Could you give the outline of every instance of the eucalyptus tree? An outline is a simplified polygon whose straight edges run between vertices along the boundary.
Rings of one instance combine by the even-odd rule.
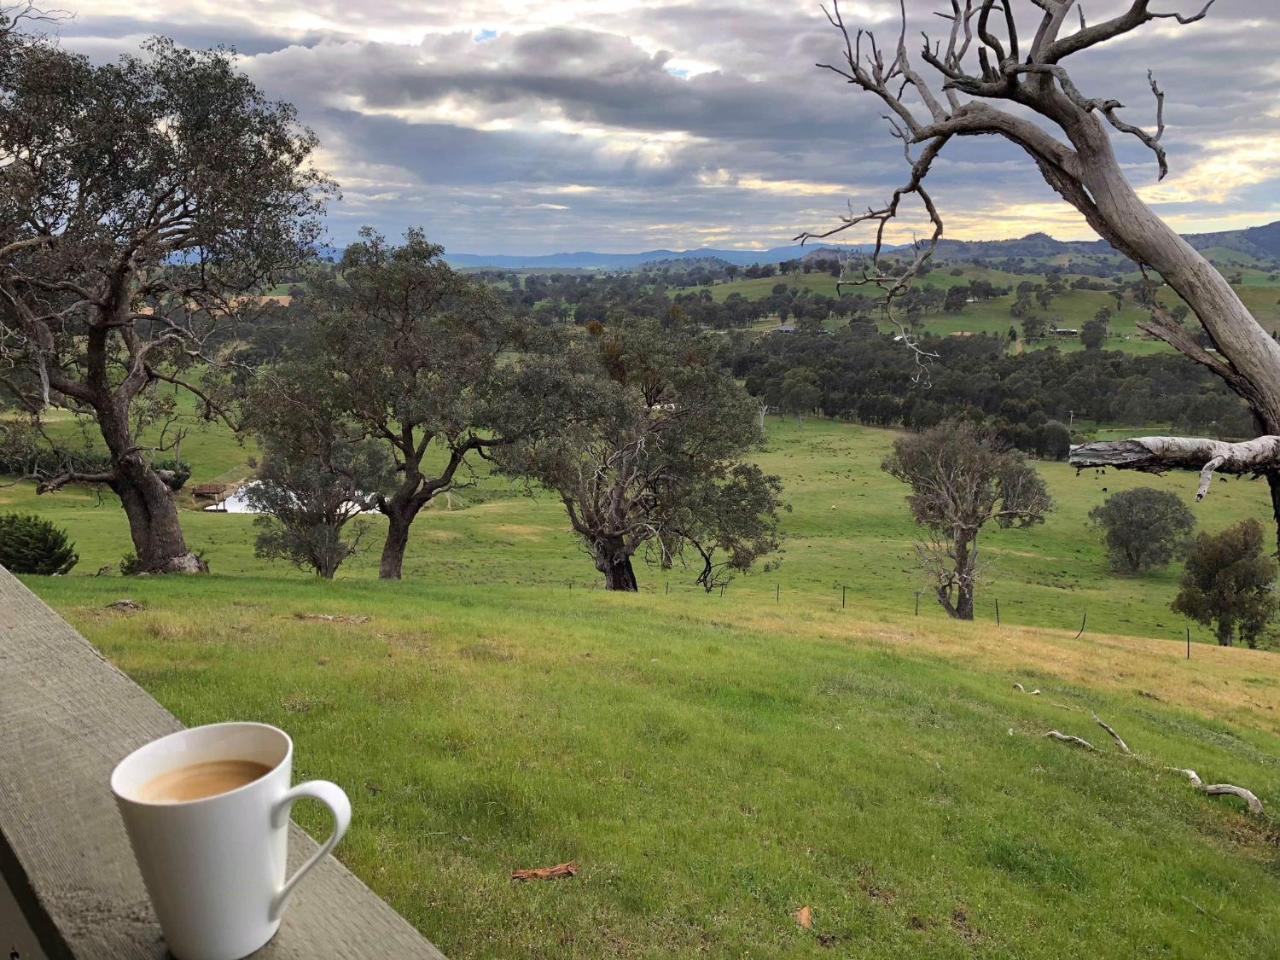
[[[686,541],[705,551],[724,546],[743,568],[777,546],[772,515],[776,509],[777,479],[743,467],[741,457],[762,442],[757,404],[715,360],[715,343],[687,327],[664,328],[655,322],[635,320],[595,329],[577,349],[592,386],[578,391],[576,416],[564,420],[557,428],[522,440],[498,454],[507,471],[535,480],[561,497],[571,525],[610,590],[633,591],[639,589],[632,558],[643,547],[651,544],[667,564]],[[749,523],[723,499],[738,496],[759,509],[759,516]]]
[[[379,568],[382,579],[401,579],[411,526],[421,511],[436,497],[464,479],[473,459],[553,425],[563,417],[553,382],[564,365],[555,348],[556,334],[512,315],[487,286],[452,269],[440,258],[444,248],[427,240],[421,230],[410,230],[398,246],[367,227],[345,252],[338,275],[312,281],[300,310],[298,338],[312,372],[301,391],[330,394],[342,420],[360,435],[384,445],[394,462],[395,477],[378,491],[376,506],[389,520]]]
[[[1161,437],[1088,444],[1072,452],[1076,465],[1152,470],[1180,467],[1266,474],[1280,533],[1280,346],[1259,323],[1224,276],[1149,207],[1132,184],[1117,153],[1114,137],[1132,138],[1152,153],[1161,180],[1169,170],[1165,146],[1165,94],[1153,73],[1147,73],[1155,108],[1154,127],[1144,128],[1125,118],[1123,104],[1102,92],[1085,89],[1092,78],[1085,70],[1071,72],[1072,59],[1107,43],[1123,45],[1127,36],[1156,25],[1197,23],[1210,14],[1214,1],[1202,2],[1189,13],[1152,9],[1154,0],[1126,0],[1119,13],[1089,24],[1077,0],[939,0],[931,5],[944,24],[940,38],[927,36],[915,56],[908,50],[906,4],[902,4],[901,30],[886,41],[846,23],[835,0],[827,16],[840,33],[842,46],[839,62],[820,65],[882,102],[894,135],[904,144],[909,162],[909,176],[883,206],[844,217],[834,228],[812,236],[825,237],[866,223],[875,226],[877,247],[859,281],[881,285],[891,303],[901,296],[928,262],[944,232],[944,220],[926,182],[936,162],[954,140],[977,136],[1000,137],[1021,149],[1047,182],[1104,239],[1142,268],[1157,275],[1197,318],[1213,349],[1205,347],[1195,333],[1179,324],[1153,296],[1144,304],[1151,314],[1141,328],[1219,376],[1250,405],[1263,437],[1239,445],[1192,438]],[[931,223],[930,232],[901,271],[885,268],[878,246],[901,208],[918,201]],[[932,358],[908,337],[922,365]],[[1035,24],[1032,32],[1018,30],[1023,16]]]
[[[143,54],[99,65],[38,38],[10,33],[0,60],[0,383],[34,418],[58,407],[95,426],[110,459],[104,469],[87,472],[68,469],[43,478],[39,491],[51,492],[71,482],[106,485],[119,495],[142,571],[195,573],[205,566],[188,548],[165,476],[152,460],[159,444],[141,434],[159,408],[157,387],[190,393],[206,417],[231,416],[215,389],[225,356],[205,349],[215,326],[250,310],[255,292],[281,269],[310,257],[330,183],[310,165],[316,137],[298,124],[293,107],[266,99],[225,51],[191,52],[160,38],[145,44]]]
[[[928,539],[917,542],[917,554],[942,608],[954,619],[973,620],[976,589],[984,570],[979,562],[978,539],[982,528],[992,522],[1002,528],[1031,526],[1042,522],[1053,504],[1041,477],[1019,452],[1001,443],[992,429],[966,421],[952,421],[896,440],[891,454],[882,462],[882,470],[911,487],[907,500],[915,521],[929,533]]]
[[[1170,563],[1179,549],[1187,542],[1195,526],[1195,516],[1179,497],[1172,493],[1151,488],[1137,488],[1112,495],[1104,503],[1090,510],[1088,519],[1103,529],[1106,546],[1113,568],[1137,574]]]

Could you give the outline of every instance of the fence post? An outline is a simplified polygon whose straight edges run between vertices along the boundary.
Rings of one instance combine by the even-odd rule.
[[[916,591],[915,595],[915,616],[919,616],[920,600],[921,591]]]
[[[775,602],[780,604],[780,584],[775,584]]]
[[[1186,632],[1186,659],[1191,660],[1191,644],[1190,629],[1187,625]]]
[[[842,585],[842,609],[846,608],[846,602],[847,586]]]
[[[1000,615],[1000,611],[999,602],[997,598],[995,601],[995,614],[996,622],[997,626],[1000,626],[1001,620]]]

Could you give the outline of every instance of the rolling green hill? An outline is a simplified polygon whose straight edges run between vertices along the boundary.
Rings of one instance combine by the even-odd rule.
[[[528,497],[487,475],[419,519],[401,583],[378,583],[373,553],[358,557],[331,584],[252,557],[252,517],[184,511],[189,541],[205,550],[214,574],[195,578],[92,576],[128,549],[123,515],[111,497],[71,490],[39,499],[25,483],[0,489],[0,508],[33,509],[69,527],[83,558],[73,575],[27,582],[187,724],[249,718],[283,725],[297,741],[299,776],[333,779],[350,792],[357,815],[339,856],[453,958],[524,957],[1028,957],[1275,956],[1280,945],[1272,910],[1280,889],[1275,821],[1248,816],[1234,800],[1198,795],[1171,765],[1251,787],[1271,809],[1280,804],[1280,657],[1198,641],[1186,660],[1183,621],[1167,610],[1177,570],[1134,579],[1111,576],[1086,511],[1109,493],[1145,482],[1191,497],[1191,477],[1078,476],[1061,464],[1040,465],[1058,506],[1045,526],[982,537],[992,568],[974,625],[948,622],[919,590],[902,487],[878,470],[894,434],[832,422],[773,420],[760,463],[785,478],[788,544],[779,569],[736,579],[721,596],[692,586],[693,571],[642,568],[640,595],[606,594],[553,499]],[[208,427],[183,443],[198,482],[247,475],[249,451]],[[1266,489],[1233,479],[1195,509],[1206,529],[1268,512]],[[511,870],[574,860],[582,870],[572,881],[512,885]],[[1044,738],[1050,728],[1088,738],[1100,749],[1090,754]],[[1121,756],[1091,716],[1110,721],[1138,754]],[[106,608],[124,596],[145,608],[131,615]],[[804,905],[813,911],[811,931],[792,918]],[[322,816],[303,810],[303,826],[321,831]]]
[[[1171,351],[1167,345],[1138,331],[1137,324],[1148,312],[1128,298],[1117,312],[1111,295],[1103,290],[1072,290],[1055,298],[1048,309],[1034,308],[1037,314],[1064,327],[1078,329],[1104,307],[1113,310],[1112,335],[1105,348],[1138,354]],[[936,335],[994,334],[1005,338],[1011,326],[1021,331],[1020,321],[1009,313],[1016,297],[1013,293],[991,300],[967,304],[960,313],[931,312],[925,316],[924,331]],[[837,281],[828,274],[815,272],[720,282],[708,288],[714,300],[722,302],[735,293],[751,300],[766,299],[777,284],[834,297]],[[1244,267],[1237,291],[1263,327],[1280,331],[1280,276],[1252,267]],[[1014,288],[1022,281],[1043,282],[1043,273],[1018,274],[972,264],[941,265],[919,281],[919,286],[943,289],[984,279],[996,286]],[[1027,343],[1024,348],[1038,349],[1053,345],[1062,350],[1084,349],[1078,338],[1068,339],[1046,338]],[[776,326],[776,321],[767,319],[754,328],[763,333]],[[1166,291],[1161,297],[1168,307],[1177,303],[1176,298]],[[1243,255],[1226,250],[1222,263]]]

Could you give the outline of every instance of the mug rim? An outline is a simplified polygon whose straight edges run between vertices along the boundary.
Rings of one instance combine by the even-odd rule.
[[[150,808],[188,808],[224,799],[255,787],[290,760],[293,753],[293,741],[287,732],[271,724],[254,721],[225,721],[181,729],[150,741],[134,749],[114,766],[109,781],[111,791],[118,801]],[[266,773],[254,780],[228,791],[192,800],[160,802],[145,800],[122,791],[117,782],[123,768],[140,755],[171,740],[203,731],[229,727],[255,728],[272,732],[283,738],[285,746],[284,754]]]

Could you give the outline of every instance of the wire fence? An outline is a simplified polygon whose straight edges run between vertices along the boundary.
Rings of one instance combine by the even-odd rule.
[[[774,605],[780,606],[786,593],[810,600],[813,604],[820,604],[822,593],[811,588],[785,591],[782,583],[774,582],[770,591],[732,589],[733,581],[714,584],[710,590],[700,585],[676,584],[676,595],[699,595],[714,599],[730,599],[740,603],[740,598],[773,600]],[[1090,629],[1088,607],[1081,607],[1079,611],[1080,620],[1077,626],[1074,620],[1057,627],[1044,623],[1042,617],[1036,622],[1008,622],[1008,626],[1015,628],[1056,629],[1075,632],[1073,638],[1078,640],[1092,632],[1101,635],[1112,634],[1159,639],[1166,635],[1159,631],[1134,633],[1131,629],[1098,629],[1097,623]],[[835,608],[834,600],[838,597],[840,611],[860,610],[864,612],[888,613],[898,609],[895,605],[883,603],[883,599],[860,607],[856,602],[858,597],[851,585],[836,581],[830,589],[831,607]],[[994,596],[981,607],[975,605],[973,623],[992,623],[998,628],[1005,626],[1007,617],[1002,616],[1001,600]],[[1193,626],[1186,625],[1168,639],[1185,642],[1185,659],[1192,659],[1192,644],[1211,644],[1216,641],[1193,639]],[[912,617],[922,617],[922,597],[926,599],[925,609],[932,605],[926,590],[913,590],[906,593]],[[657,592],[665,596],[672,595],[672,581],[666,577],[659,586],[642,587],[639,592],[651,594]],[[568,589],[605,590],[600,582],[577,583],[566,580]],[[1006,598],[1004,613],[1010,612],[1011,606]]]

